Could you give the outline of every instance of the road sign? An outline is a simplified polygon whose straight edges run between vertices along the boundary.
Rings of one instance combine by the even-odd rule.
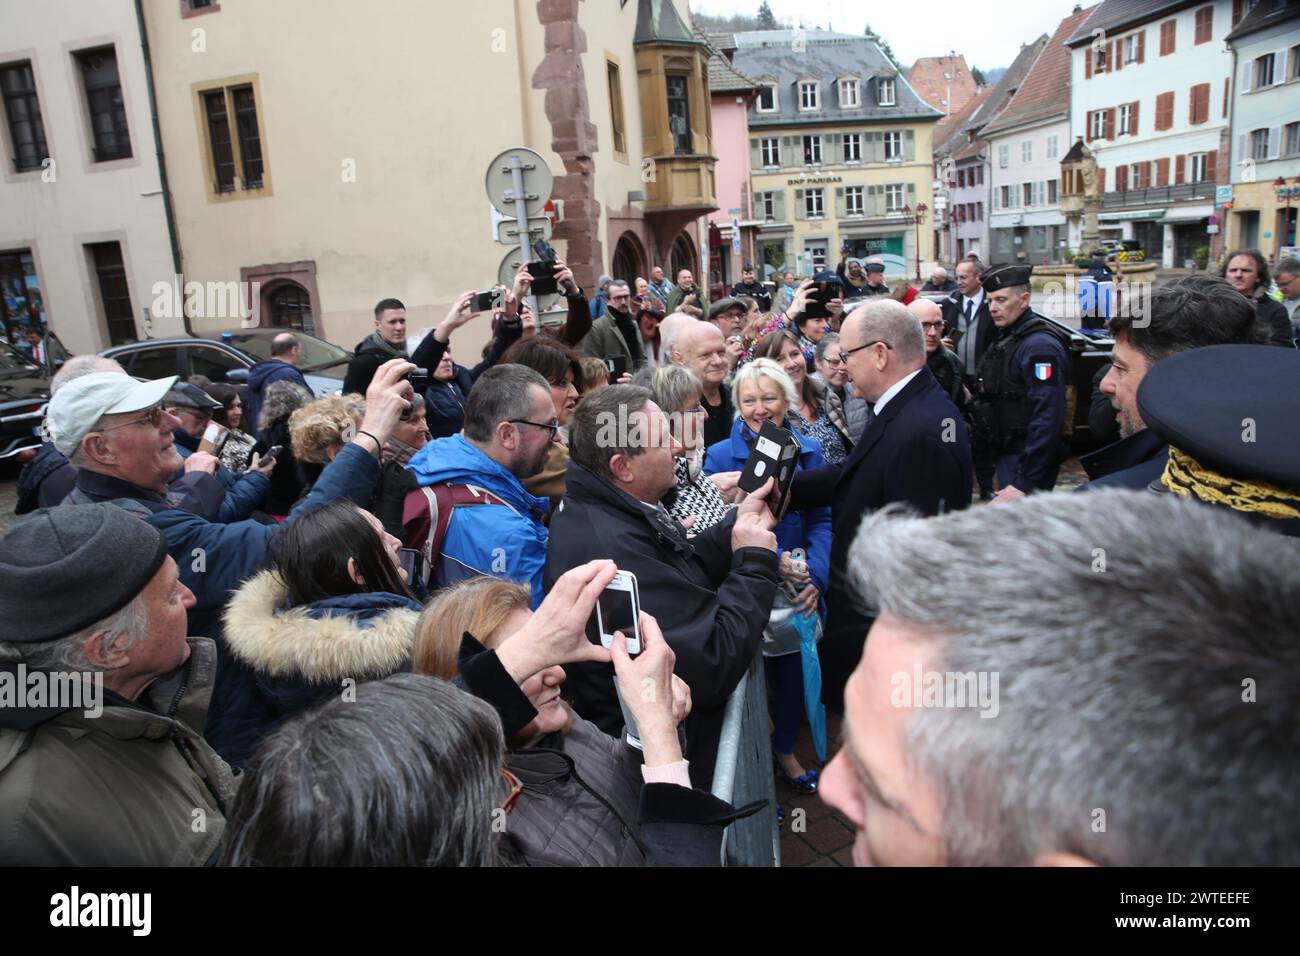
[[[732,255],[739,255],[741,250],[740,226],[738,217],[733,217],[731,223],[732,235],[731,239]]]
[[[503,218],[496,225],[496,241],[505,244],[517,244],[520,237],[519,223],[514,218]],[[553,234],[551,219],[546,215],[528,219],[527,229],[529,241],[536,238],[550,240]]]
[[[536,152],[525,147],[516,147],[503,152],[493,159],[488,168],[485,181],[488,198],[504,215],[514,218],[519,218],[515,196],[515,187],[511,158],[517,158],[524,182],[524,203],[528,218],[541,216],[553,189],[554,177],[543,158]]]

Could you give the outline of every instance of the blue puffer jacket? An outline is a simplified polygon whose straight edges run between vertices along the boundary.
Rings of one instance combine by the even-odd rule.
[[[83,470],[78,472],[78,485],[65,501],[65,505],[109,500],[143,516],[164,535],[169,554],[178,564],[180,580],[194,593],[196,602],[188,614],[188,635],[212,637],[218,644],[218,671],[204,734],[213,748],[234,766],[243,766],[230,756],[251,752],[249,744],[261,706],[250,670],[231,657],[221,636],[220,612],[240,585],[265,567],[269,548],[279,527],[248,520],[222,524],[173,507],[156,494],[118,479]],[[337,499],[347,499],[364,508],[372,498],[381,467],[375,458],[356,444],[348,444],[323,471],[310,493],[294,508],[287,521]]]
[[[809,573],[820,594],[825,595],[828,580],[831,543],[831,507],[823,506],[796,511],[789,508],[774,530],[781,552],[800,548],[805,549]],[[722,472],[742,471],[757,436],[739,416],[734,422],[730,438],[710,446],[706,452],[704,474],[709,475]],[[797,467],[801,470],[818,468],[825,464],[820,442],[794,431],[802,448]]]
[[[260,713],[251,716],[246,730],[247,752],[234,755],[246,761],[258,744],[286,720],[345,690],[344,680],[360,683],[407,670],[421,605],[410,598],[386,592],[344,595],[297,607],[289,607],[284,585],[273,571],[263,571],[243,584],[230,601],[223,615],[225,644],[234,658],[253,672]]]
[[[220,464],[214,477],[224,489],[224,496],[214,520],[225,523],[244,520],[265,503],[270,493],[271,485],[269,477],[252,470],[238,477],[224,465]],[[174,446],[183,459],[188,459],[194,451],[178,439]],[[180,480],[185,473],[183,465],[171,479],[172,485]],[[175,435],[183,434],[178,431]]]
[[[550,501],[530,495],[517,478],[459,434],[432,441],[414,455],[408,465],[422,487],[441,483],[468,484],[488,490],[510,505],[482,505],[457,507],[447,530],[438,572],[445,585],[471,576],[490,575],[531,585],[534,609],[543,598],[543,574],[547,553],[547,530],[543,523]]]
[[[259,423],[261,408],[266,388],[274,382],[284,380],[293,381],[312,393],[311,388],[302,372],[295,366],[278,359],[271,359],[256,363],[249,369],[247,396],[245,402],[243,421],[248,423],[250,433],[257,437],[261,437],[257,430]]]

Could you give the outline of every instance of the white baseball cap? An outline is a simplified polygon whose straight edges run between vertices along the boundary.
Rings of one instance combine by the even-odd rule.
[[[144,410],[160,404],[179,376],[143,382],[122,373],[102,372],[81,376],[63,385],[48,403],[46,419],[51,439],[60,453],[70,457],[85,436],[94,430],[103,416]]]

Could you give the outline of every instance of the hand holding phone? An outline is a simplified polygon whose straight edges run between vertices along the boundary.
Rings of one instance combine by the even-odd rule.
[[[769,478],[776,478],[776,487],[768,498],[767,503],[773,514],[779,517],[783,512],[791,489],[801,447],[797,437],[789,430],[765,420],[737,484],[741,490],[752,493],[762,487]]]
[[[640,614],[640,604],[636,578],[631,572],[618,571],[600,594],[596,604],[596,630],[604,647],[609,648],[614,642],[614,632],[621,632],[627,640],[627,653],[634,658],[641,653]]]
[[[628,371],[628,363],[626,357],[622,356],[611,356],[604,359],[611,381],[615,381]]]
[[[619,641],[612,641],[611,656],[614,665],[618,695],[629,734],[629,743],[644,750],[646,767],[662,766],[682,759],[682,751],[677,729],[679,718],[689,712],[689,688],[674,678],[675,656],[652,616],[644,613],[639,616],[638,631],[642,637],[642,653],[634,660]]]

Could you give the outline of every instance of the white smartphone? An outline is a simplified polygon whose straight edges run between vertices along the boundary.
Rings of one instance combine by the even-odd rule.
[[[632,572],[619,571],[602,592],[597,602],[596,613],[597,626],[603,647],[612,647],[614,631],[621,631],[627,639],[627,648],[630,656],[637,656],[641,651],[641,641],[639,629],[639,596],[636,577]]]

